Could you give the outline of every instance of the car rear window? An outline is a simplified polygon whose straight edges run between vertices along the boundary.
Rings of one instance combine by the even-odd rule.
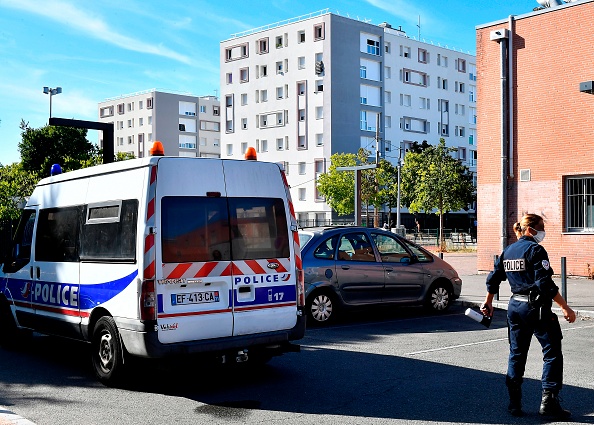
[[[161,228],[162,255],[164,263],[219,261],[240,260],[289,257],[290,249],[286,214],[283,200],[279,198],[224,198],[202,197],[163,197],[161,205]]]

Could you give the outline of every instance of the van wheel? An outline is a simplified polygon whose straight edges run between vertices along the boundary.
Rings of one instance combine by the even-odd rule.
[[[439,282],[435,282],[431,287],[426,296],[425,305],[427,309],[433,312],[439,313],[444,312],[449,308],[452,302],[452,295],[450,287],[445,283]]]
[[[18,328],[10,307],[5,300],[0,300],[0,329],[3,329],[0,333],[0,346],[10,349],[17,348],[19,344],[24,343],[31,337],[31,332],[28,330]]]
[[[123,351],[118,330],[113,317],[105,316],[99,319],[95,325],[91,344],[93,369],[99,381],[107,385],[111,385],[119,381],[123,373]]]
[[[318,291],[311,296],[307,304],[307,314],[309,319],[318,324],[328,324],[335,320],[337,313],[337,303],[334,295],[326,291]]]

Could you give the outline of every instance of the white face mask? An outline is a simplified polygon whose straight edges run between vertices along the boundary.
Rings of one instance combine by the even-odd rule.
[[[546,235],[546,232],[544,231],[537,231],[536,230],[537,234],[532,236],[535,241],[535,242],[540,243],[543,241]],[[532,229],[535,230],[537,229]]]

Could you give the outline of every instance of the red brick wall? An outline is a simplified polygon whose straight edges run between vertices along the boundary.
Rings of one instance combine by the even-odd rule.
[[[516,20],[513,42],[514,68],[514,128],[513,177],[508,179],[508,244],[516,240],[512,227],[527,211],[545,217],[547,235],[543,245],[548,251],[555,272],[560,273],[560,257],[567,256],[567,272],[571,275],[585,275],[588,262],[594,270],[594,234],[564,233],[564,177],[569,176],[594,174],[594,95],[580,93],[579,82],[594,80],[594,50],[591,37],[594,32],[594,3],[576,3],[571,6],[551,9]],[[509,27],[506,23],[477,30],[477,52],[478,224],[478,270],[492,270],[493,255],[501,252],[501,103],[500,48],[499,43],[490,40],[490,31]],[[520,169],[531,169],[531,182],[519,182]]]

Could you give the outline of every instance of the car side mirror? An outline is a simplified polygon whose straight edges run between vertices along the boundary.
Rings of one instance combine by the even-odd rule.
[[[409,257],[403,257],[400,259],[400,263],[406,264],[410,264],[411,262],[411,258]]]

